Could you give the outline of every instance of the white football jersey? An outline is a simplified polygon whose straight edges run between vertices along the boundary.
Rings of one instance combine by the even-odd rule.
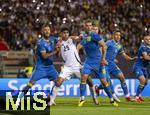
[[[80,58],[77,51],[76,45],[74,44],[72,39],[71,38],[67,38],[69,39],[65,41],[62,40],[61,47],[61,53],[62,57],[65,62],[65,66],[73,66],[71,67],[77,66],[81,66],[80,62]]]

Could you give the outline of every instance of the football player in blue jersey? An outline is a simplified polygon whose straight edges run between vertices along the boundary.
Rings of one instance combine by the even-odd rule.
[[[144,101],[144,99],[141,95],[142,92],[147,84],[148,80],[148,67],[150,63],[150,33],[148,36],[147,34],[144,38],[144,42],[141,45],[138,51],[138,59],[137,59],[135,64],[134,65],[133,69],[136,76],[140,82],[139,86],[138,86],[136,94],[135,101],[138,102]]]
[[[110,85],[112,91],[112,95],[115,101],[117,102],[121,102],[119,98],[116,96],[113,85],[111,81],[110,76],[107,70],[105,65],[102,65],[101,72],[101,76],[105,76],[107,79],[107,81]],[[93,27],[92,28],[93,32],[98,33],[96,34],[100,34],[100,29],[99,24],[97,24],[93,23]],[[102,84],[98,86],[96,85],[95,84],[95,89],[98,97],[99,95],[99,91],[100,89],[104,89],[103,85]],[[115,61],[116,61],[116,60],[115,59]]]
[[[27,85],[23,88],[22,93],[19,94],[17,99],[16,104],[18,106],[20,102],[21,99],[35,83],[37,81],[44,78],[48,78],[50,81],[54,81],[55,82],[58,76],[58,73],[53,64],[53,56],[57,54],[59,52],[59,48],[57,48],[57,39],[53,36],[49,35],[51,34],[50,27],[48,24],[43,24],[42,28],[42,32],[43,36],[39,39],[38,39],[37,43],[36,54],[37,56],[35,68]]]
[[[81,74],[82,72],[80,87],[80,101],[78,105],[79,106],[83,106],[84,102],[85,104],[85,98],[84,100],[86,89],[86,82],[91,73],[94,72],[99,78],[104,87],[104,89],[110,99],[110,101],[114,106],[118,106],[118,105],[114,100],[112,96],[112,92],[110,87],[107,81],[106,82],[106,77],[100,75],[101,68],[102,66],[100,65],[106,65],[107,63],[106,58],[105,60],[106,52],[106,47],[105,42],[104,42],[102,37],[96,33],[94,32],[92,32],[92,21],[90,20],[86,20],[84,24],[85,30],[85,34],[84,34],[82,39],[80,43],[79,43],[77,47],[78,51],[83,47],[86,53],[86,57],[83,68]],[[100,46],[101,46],[102,52],[102,54],[100,50]]]
[[[133,58],[129,56],[125,53],[121,44],[120,43],[121,36],[121,32],[117,30],[117,31],[114,32],[112,36],[112,39],[106,41],[107,48],[106,59],[108,61],[108,65],[107,63],[106,67],[108,74],[112,74],[112,75],[117,77],[117,79],[118,77],[121,83],[121,86],[125,95],[126,100],[129,101],[133,101],[133,100],[130,96],[127,86],[124,75],[123,73],[117,65],[116,66],[115,60],[117,55],[120,55],[127,60],[135,60],[136,58],[137,57],[133,57]]]

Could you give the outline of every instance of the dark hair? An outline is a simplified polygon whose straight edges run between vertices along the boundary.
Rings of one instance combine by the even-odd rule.
[[[62,27],[61,30],[61,32],[68,31],[70,34],[69,28],[65,27]]]
[[[46,27],[50,27],[50,24],[47,22],[43,24],[42,27],[42,28]]]
[[[120,33],[122,32],[118,29],[114,30],[113,33],[114,35],[116,32],[120,32]]]
[[[93,25],[93,21],[91,19],[87,19],[83,22],[86,23],[92,23]]]

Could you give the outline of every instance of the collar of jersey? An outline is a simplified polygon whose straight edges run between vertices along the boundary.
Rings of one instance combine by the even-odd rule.
[[[149,48],[150,48],[150,46],[149,46],[145,43],[143,43],[143,45]]]
[[[43,37],[42,36],[42,40],[49,43],[51,41],[49,39],[47,40]]]

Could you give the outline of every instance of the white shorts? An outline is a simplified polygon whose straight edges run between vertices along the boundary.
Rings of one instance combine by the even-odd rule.
[[[60,75],[59,73],[59,77],[63,78],[67,80],[71,79],[72,75],[74,75],[78,78],[80,79],[81,78],[81,74],[80,71],[81,67],[79,66],[74,67],[70,67],[64,66],[61,70]]]

